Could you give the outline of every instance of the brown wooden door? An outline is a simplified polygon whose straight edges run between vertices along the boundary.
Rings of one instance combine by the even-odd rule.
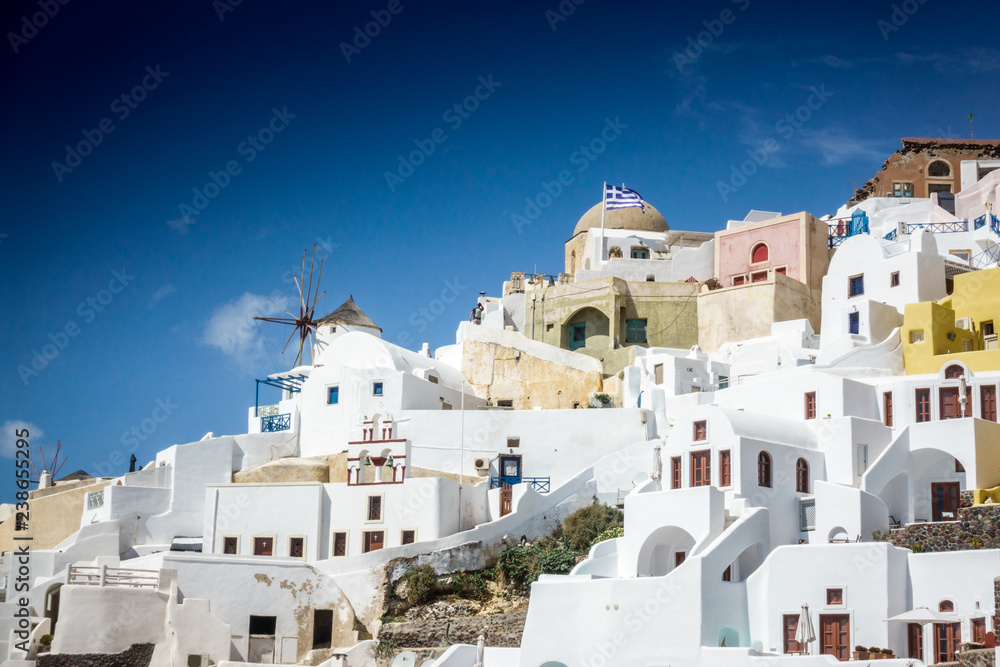
[[[923,645],[922,626],[917,623],[910,623],[908,626],[908,656],[910,659],[923,660]]]
[[[512,511],[512,486],[506,483],[501,486],[500,501],[500,513],[501,517],[510,514]]]
[[[675,567],[677,567],[683,563],[686,559],[686,552],[680,551],[675,552]]]
[[[797,631],[800,614],[787,614],[783,616],[783,633],[784,653],[789,654],[797,654],[802,652],[802,645],[795,639]]]
[[[274,542],[273,538],[265,537],[254,538],[254,555],[265,556],[273,556],[273,546]]]
[[[957,520],[959,503],[960,489],[959,482],[938,482],[932,484],[932,521],[944,521]]]
[[[940,388],[940,419],[952,419],[960,417],[959,393],[958,388]]]
[[[383,548],[384,544],[384,531],[368,531],[364,533],[364,540],[363,549],[365,553]]]
[[[956,653],[961,637],[960,623],[934,623],[935,637],[935,663],[948,662],[953,662],[957,660]]]
[[[996,385],[988,385],[981,388],[981,419],[997,422],[997,408]]]
[[[820,631],[821,653],[833,656],[843,661],[850,659],[850,621],[848,615],[820,615]]]
[[[691,454],[691,487],[706,486],[711,484],[710,467],[710,461],[711,451],[703,451],[701,452],[695,452]]]

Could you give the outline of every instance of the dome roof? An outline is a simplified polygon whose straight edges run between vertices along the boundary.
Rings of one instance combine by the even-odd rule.
[[[644,210],[638,207],[632,207],[605,211],[605,219],[604,226],[608,229],[646,231],[651,232],[664,232],[669,231],[669,226],[660,212],[646,201]],[[595,205],[581,217],[574,230],[573,236],[592,228],[601,228],[603,202]]]

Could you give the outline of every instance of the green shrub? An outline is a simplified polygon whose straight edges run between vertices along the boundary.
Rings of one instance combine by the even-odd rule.
[[[433,567],[425,564],[412,568],[400,579],[405,585],[405,597],[408,602],[415,605],[422,604],[433,598],[437,591],[437,576]]]
[[[914,553],[923,553],[924,549],[923,545],[919,543],[913,543],[909,545],[910,550]]]
[[[874,541],[878,542],[882,542],[887,541],[888,536],[880,531],[876,530],[872,532],[872,537]]]
[[[562,523],[562,528],[564,543],[573,550],[580,551],[588,549],[599,535],[610,529],[623,526],[623,512],[619,509],[595,502],[595,503],[574,512],[565,518]]]
[[[500,554],[496,568],[501,577],[502,583],[515,588],[521,588],[530,583],[531,578],[534,572],[535,561],[538,553],[538,548],[532,545],[523,547],[514,547],[506,549]]]
[[[483,602],[488,600],[491,596],[489,581],[493,579],[494,570],[481,570],[472,572],[460,571],[452,576],[450,584],[451,592],[461,597]]]
[[[40,643],[44,646],[48,646],[52,644],[53,638],[53,634],[45,634],[40,637]]]
[[[568,574],[576,564],[576,558],[574,552],[563,546],[559,546],[539,554],[537,561],[537,574]]]
[[[592,540],[591,546],[600,542],[612,539],[619,538],[624,536],[624,530],[623,526],[618,526],[605,530]]]
[[[369,650],[371,657],[378,659],[387,659],[392,657],[401,649],[395,638],[391,637],[380,638]]]

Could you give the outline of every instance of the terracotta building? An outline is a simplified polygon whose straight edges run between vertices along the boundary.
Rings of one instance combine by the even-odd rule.
[[[961,191],[961,162],[967,160],[1000,160],[1000,141],[994,140],[916,138],[902,138],[903,148],[892,154],[885,162],[880,171],[856,192],[850,204],[856,204],[870,197],[927,197],[936,192],[949,192],[955,194]],[[986,174],[978,174],[979,179]]]

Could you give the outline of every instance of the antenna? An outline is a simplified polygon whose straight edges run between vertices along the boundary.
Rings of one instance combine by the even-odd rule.
[[[315,257],[316,245],[314,243],[307,284],[305,273],[305,262],[308,249],[304,250],[301,265],[301,278],[293,276],[300,298],[300,312],[297,316],[286,310],[290,318],[254,317],[255,320],[291,325],[293,329],[282,350],[283,354],[298,331],[300,342],[295,361],[295,366],[301,365],[304,347],[307,337],[309,341],[310,363],[314,363],[314,348],[315,340],[314,336],[317,329],[317,324],[314,318],[315,307],[326,291],[319,293],[319,284],[322,274],[323,260],[321,259],[318,273],[315,282],[315,297],[313,297],[314,289],[313,273],[315,266]],[[305,292],[302,285],[307,285]]]

